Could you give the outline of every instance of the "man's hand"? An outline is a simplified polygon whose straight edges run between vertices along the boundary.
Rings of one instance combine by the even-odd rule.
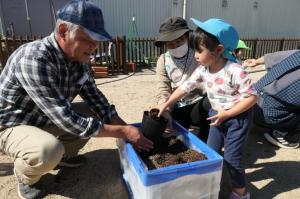
[[[211,117],[207,118],[207,120],[211,120],[210,126],[214,125],[217,126],[221,125],[223,122],[229,118],[229,116],[226,111],[227,110],[221,109],[219,109],[216,115],[215,115]]]
[[[143,150],[150,151],[153,147],[153,142],[145,137],[143,135],[136,127],[129,125],[128,125],[123,128],[125,128],[124,130],[125,140],[129,141],[131,143],[139,150]]]

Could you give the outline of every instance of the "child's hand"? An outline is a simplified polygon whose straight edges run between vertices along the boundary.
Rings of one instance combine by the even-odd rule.
[[[222,109],[218,109],[218,110],[217,114],[211,117],[207,118],[207,120],[211,120],[210,126],[214,125],[218,126],[222,124],[221,123],[229,118],[228,114],[227,114],[226,110]]]

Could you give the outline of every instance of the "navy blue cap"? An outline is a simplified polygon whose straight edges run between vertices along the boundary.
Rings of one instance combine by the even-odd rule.
[[[64,7],[59,10],[57,14],[58,18],[64,21],[70,22],[81,26],[86,33],[94,40],[97,41],[102,41],[109,40],[113,39],[111,37],[104,28],[104,24],[103,15],[101,9],[91,2],[90,2],[86,0],[70,0]]]

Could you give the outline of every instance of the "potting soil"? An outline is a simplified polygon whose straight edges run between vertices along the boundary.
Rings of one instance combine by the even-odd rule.
[[[179,164],[191,162],[202,160],[206,160],[207,159],[206,155],[195,150],[187,148],[182,141],[181,141],[175,137],[170,137],[172,138],[166,138],[162,139],[160,144],[148,154],[143,153],[139,153],[140,156],[144,162],[147,166],[149,170],[165,167],[167,166]]]

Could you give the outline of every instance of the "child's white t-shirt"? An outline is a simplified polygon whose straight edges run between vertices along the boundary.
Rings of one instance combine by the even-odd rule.
[[[205,88],[212,107],[214,110],[218,110],[220,108],[227,110],[232,108],[236,104],[242,100],[242,99],[251,95],[257,95],[257,94],[253,86],[252,81],[246,71],[242,68],[240,64],[229,61],[228,60],[226,64],[222,69],[216,73],[210,73],[207,67],[203,66],[199,66],[193,73],[190,78],[183,83],[180,87],[185,93],[189,93],[199,85],[199,84],[204,83]]]

